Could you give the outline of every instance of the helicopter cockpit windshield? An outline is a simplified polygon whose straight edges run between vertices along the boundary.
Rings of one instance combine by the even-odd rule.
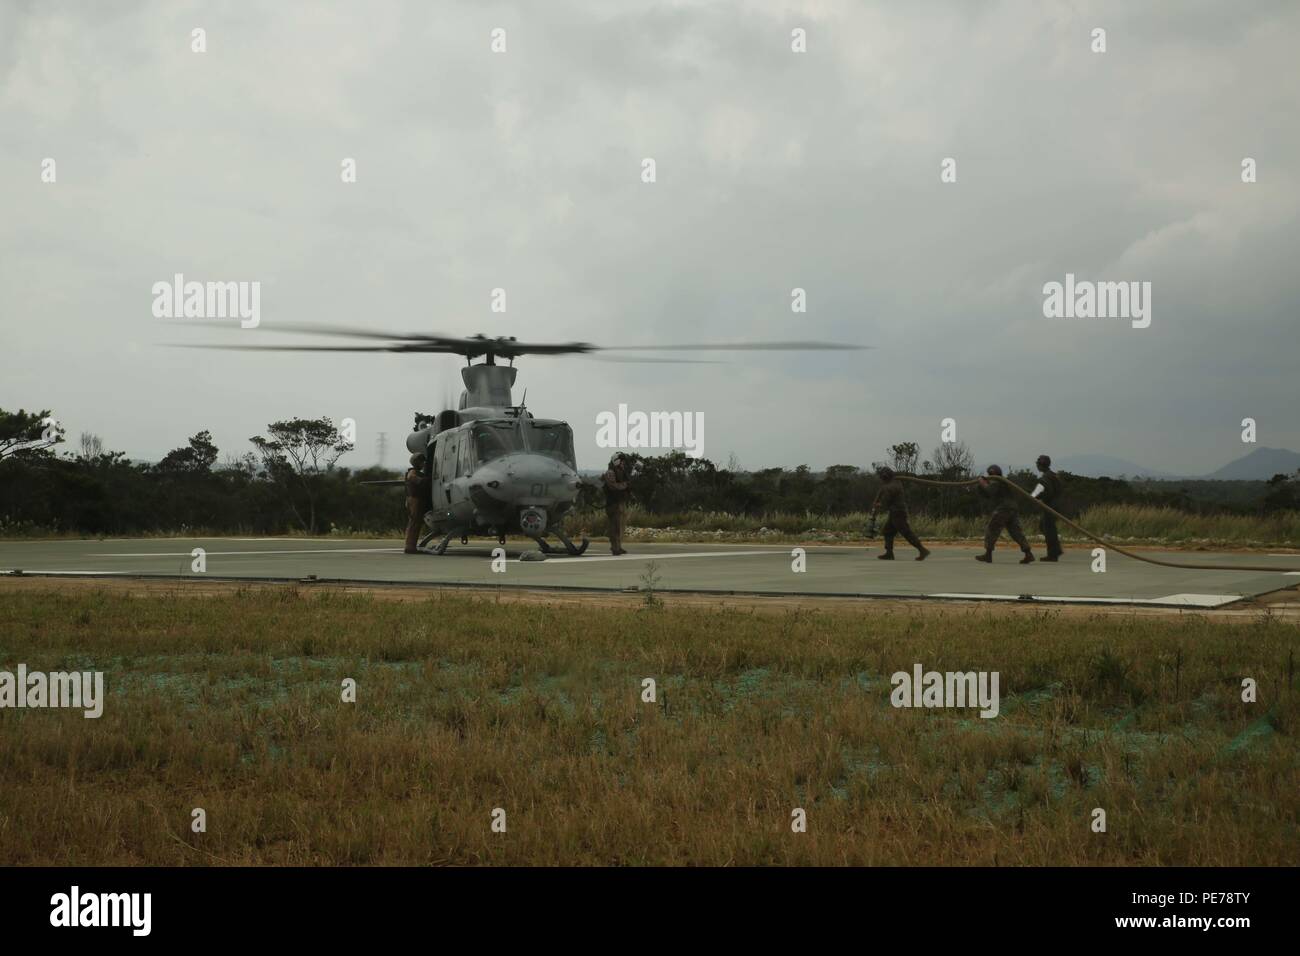
[[[484,422],[475,425],[473,429],[474,443],[478,462],[484,463],[510,453],[525,450],[523,440],[514,422]]]
[[[572,431],[568,425],[562,422],[541,422],[529,419],[524,426],[527,430],[527,442],[529,451],[555,458],[570,467],[576,469]]]

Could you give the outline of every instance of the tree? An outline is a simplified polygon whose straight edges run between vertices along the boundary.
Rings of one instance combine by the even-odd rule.
[[[87,462],[93,462],[101,458],[105,452],[102,438],[92,433],[82,432],[79,437],[80,454],[78,457]]]
[[[0,407],[0,462],[10,456],[41,451],[63,441],[64,429],[50,417],[50,411],[46,410],[36,413],[29,413],[22,409],[9,413]]]
[[[915,473],[916,468],[919,457],[919,445],[914,442],[901,442],[890,447],[886,450],[890,456],[893,470],[898,473],[909,474]]]
[[[1300,506],[1300,469],[1294,475],[1276,474],[1268,480],[1267,485],[1268,490],[1261,505],[1261,510],[1265,513],[1284,510],[1293,510]]]
[[[933,451],[933,472],[942,480],[949,481],[964,480],[971,476],[974,465],[973,454],[965,442],[943,442]]]
[[[191,437],[188,442],[188,446],[171,450],[156,466],[160,472],[190,474],[209,474],[218,456],[218,450],[212,441],[210,431],[204,430]]]
[[[243,481],[251,481],[257,476],[258,464],[256,456],[249,451],[240,456],[236,456],[230,453],[226,455],[219,472],[227,476],[236,476]]]
[[[296,518],[310,535],[316,532],[316,505],[322,478],[332,469],[341,455],[354,449],[352,443],[345,441],[329,417],[316,419],[294,419],[270,423],[267,428],[269,437],[255,436],[249,439],[257,450],[268,478],[283,488]],[[305,521],[292,496],[292,487],[299,487],[306,496],[308,516]]]

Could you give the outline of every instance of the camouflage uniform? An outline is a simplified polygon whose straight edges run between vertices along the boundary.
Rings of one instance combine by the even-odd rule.
[[[884,480],[871,508],[872,516],[880,509],[887,511],[887,518],[882,530],[884,542],[884,552],[880,557],[886,559],[892,558],[895,537],[901,534],[906,541],[919,552],[917,560],[922,560],[930,553],[910,527],[904,491],[901,483],[895,479]]]
[[[1026,556],[1025,563],[1033,559],[1031,548],[1021,526],[1013,491],[999,481],[990,481],[980,486],[980,492],[992,501],[993,508],[985,534],[984,541],[985,554],[980,556],[980,560],[991,560],[991,555],[1004,528]]]
[[[624,528],[625,501],[628,493],[629,483],[624,461],[621,456],[615,456],[610,463],[610,468],[603,474],[603,482],[605,493],[605,506],[611,551],[614,556],[626,553],[622,546],[622,539]]]
[[[1059,511],[1062,485],[1061,479],[1050,467],[1050,459],[1040,458],[1040,475],[1039,482],[1043,487],[1043,492],[1038,495],[1038,500]],[[1060,542],[1056,516],[1045,510],[1040,510],[1040,528],[1046,541],[1047,561],[1056,561],[1063,552]]]
[[[428,508],[431,490],[431,480],[429,476],[422,474],[420,470],[424,463],[425,456],[418,454],[412,456],[411,462],[412,466],[404,475],[408,516],[404,551],[408,554],[418,554],[418,543],[424,515]]]

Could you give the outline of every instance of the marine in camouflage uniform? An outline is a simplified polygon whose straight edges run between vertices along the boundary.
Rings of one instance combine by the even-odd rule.
[[[1039,486],[1035,489],[1034,497],[1045,504],[1059,511],[1062,485],[1060,477],[1051,469],[1051,458],[1046,455],[1040,455],[1035,463],[1040,472]],[[1045,510],[1040,510],[1040,529],[1045,538],[1047,553],[1043,560],[1050,562],[1057,562],[1063,553],[1058,532],[1056,516]]]
[[[882,484],[873,503],[871,511],[871,522],[874,527],[876,512],[883,508],[888,514],[883,528],[884,552],[877,557],[882,560],[894,560],[894,539],[899,534],[919,552],[915,560],[922,561],[930,554],[910,527],[903,485],[897,480],[894,471],[885,465],[876,470]]]
[[[611,551],[613,555],[621,555],[627,553],[622,547],[622,539],[624,528],[624,510],[629,487],[629,476],[625,458],[620,452],[611,457],[608,469],[602,477],[605,494],[605,506]]]
[[[423,517],[429,506],[431,490],[431,477],[424,472],[426,457],[423,453],[415,453],[410,460],[411,466],[405,474],[406,501],[408,514],[404,553],[409,554],[421,553],[418,549],[420,530],[423,524]]]
[[[984,540],[984,553],[976,556],[976,560],[991,564],[994,549],[1004,527],[1023,553],[1021,564],[1032,563],[1035,559],[1031,548],[1020,524],[1014,493],[1000,481],[990,481],[982,477],[979,483],[979,492],[992,501],[992,511]],[[1000,466],[990,465],[987,470],[989,476],[1002,477]]]

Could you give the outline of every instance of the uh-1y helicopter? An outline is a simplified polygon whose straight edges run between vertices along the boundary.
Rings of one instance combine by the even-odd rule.
[[[385,340],[385,344],[360,344],[196,346],[240,350],[431,353],[456,354],[467,359],[461,374],[465,387],[456,409],[444,409],[435,416],[416,416],[416,430],[405,439],[409,452],[424,454],[431,490],[421,550],[438,534],[442,538],[430,553],[442,555],[454,537],[493,536],[504,545],[507,534],[518,533],[534,540],[544,554],[556,553],[546,536],[555,536],[570,556],[582,555],[589,543],[585,535],[578,546],[564,533],[563,520],[574,505],[583,482],[576,465],[572,428],[562,420],[538,418],[511,398],[516,376],[515,359],[523,355],[557,355],[620,351],[841,350],[865,347],[810,341],[605,347],[584,343],[524,343],[513,337],[455,337],[426,334],[398,334],[322,325],[277,326],[275,331]],[[610,357],[606,361],[699,362],[691,359]],[[401,479],[368,484],[402,485]],[[509,365],[497,365],[497,359],[508,359]]]

